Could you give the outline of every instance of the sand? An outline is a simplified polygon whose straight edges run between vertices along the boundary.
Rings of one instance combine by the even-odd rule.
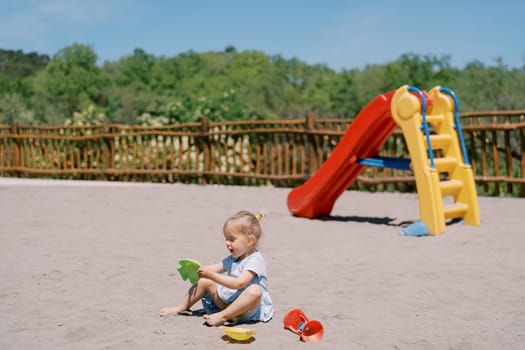
[[[287,188],[108,183],[102,182],[0,179],[0,349],[212,349],[248,347],[260,349],[525,349],[525,199],[480,197],[479,202],[482,223],[480,227],[470,227],[459,223],[448,226],[444,234],[433,237],[405,237],[398,235],[404,225],[418,219],[417,197],[413,194],[345,192],[336,203],[332,217],[322,220],[311,220],[290,216],[286,206]],[[256,330],[255,338],[248,344],[234,344],[218,328],[204,326],[201,316],[158,317],[160,308],[176,304],[190,285],[177,274],[178,259],[191,258],[206,263],[218,261],[227,255],[221,229],[225,218],[241,209],[265,212],[264,233],[260,248],[268,264],[270,289],[275,309],[274,319],[267,323],[244,325]],[[310,319],[320,320],[324,327],[324,337],[319,343],[302,343],[296,334],[282,328],[283,315],[292,308],[301,308]]]

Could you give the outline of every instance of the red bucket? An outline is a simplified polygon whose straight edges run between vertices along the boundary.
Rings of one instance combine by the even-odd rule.
[[[319,341],[322,339],[324,331],[322,324],[318,321],[316,320],[312,320],[310,321],[309,321],[303,326],[301,336],[301,340],[305,342],[310,342]]]
[[[290,309],[285,315],[283,322],[284,328],[289,330],[299,335],[301,340],[305,342],[310,342],[319,341],[323,338],[324,330],[322,324],[316,320],[309,320],[301,309]]]
[[[305,324],[308,322],[308,318],[304,314],[302,310],[298,309],[290,309],[286,314],[283,321],[284,327],[285,328],[297,334],[301,334],[301,332]]]

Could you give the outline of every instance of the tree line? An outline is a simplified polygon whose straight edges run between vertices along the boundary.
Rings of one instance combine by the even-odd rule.
[[[421,55],[406,53],[393,62],[385,64],[371,64],[362,69],[346,69],[336,71],[323,64],[307,64],[298,58],[287,58],[254,50],[239,51],[230,45],[222,51],[197,53],[191,50],[172,57],[157,57],[139,48],[117,60],[97,64],[97,54],[91,46],[76,43],[60,50],[51,57],[42,54],[0,49],[0,124],[15,122],[34,125],[99,123],[104,119],[123,124],[160,125],[197,121],[206,116],[212,121],[259,120],[302,118],[307,113],[313,113],[320,118],[352,118],[377,95],[407,84],[426,89],[439,85],[451,88],[459,96],[460,112],[525,109],[525,64],[520,68],[509,68],[500,57],[490,67],[476,60],[460,68],[451,67],[450,56]]]

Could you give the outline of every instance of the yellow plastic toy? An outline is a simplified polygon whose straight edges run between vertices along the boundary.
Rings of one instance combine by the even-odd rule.
[[[231,338],[238,341],[247,341],[251,339],[256,333],[255,330],[249,329],[250,328],[236,327],[221,326],[220,328],[222,329],[225,334],[226,335]]]

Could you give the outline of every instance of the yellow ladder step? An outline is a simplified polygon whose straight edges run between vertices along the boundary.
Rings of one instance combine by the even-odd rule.
[[[458,163],[457,158],[453,157],[441,157],[437,158],[434,158],[434,163],[439,172],[447,172],[453,169],[457,166]]]
[[[434,114],[436,115],[429,114],[431,115],[427,115],[426,118],[427,122],[433,124],[441,123],[444,119],[444,115],[440,114]]]
[[[440,187],[442,195],[443,196],[453,195],[457,193],[458,193],[462,186],[462,181],[456,180],[448,180],[444,181],[440,181]]]
[[[433,134],[435,135],[430,135],[430,140],[432,148],[433,149],[443,149],[451,144],[452,140],[452,135],[448,134]]]
[[[444,206],[444,215],[446,219],[461,218],[464,216],[468,209],[468,207],[466,204],[460,203],[459,202],[451,205]]]

